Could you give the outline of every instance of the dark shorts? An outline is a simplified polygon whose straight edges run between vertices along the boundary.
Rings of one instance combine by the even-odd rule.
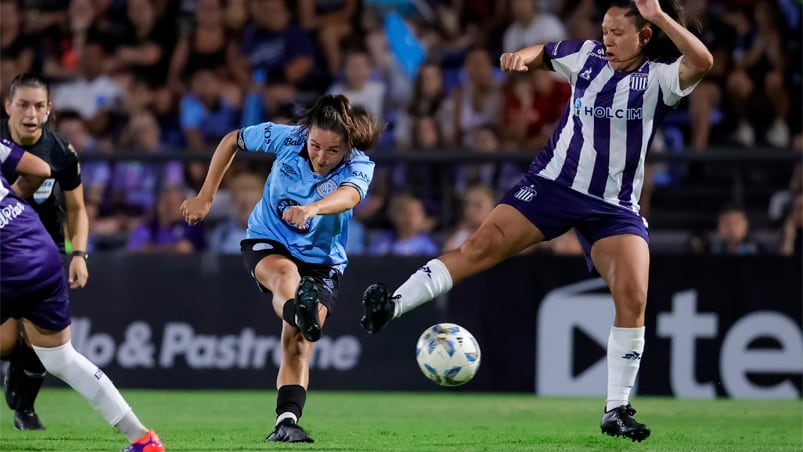
[[[645,220],[638,214],[623,207],[616,206],[597,198],[581,193],[550,180],[527,173],[522,179],[503,196],[499,204],[509,204],[520,212],[542,232],[547,240],[557,237],[574,228],[585,253],[586,260],[589,270],[593,269],[590,253],[593,244],[603,238],[625,234],[633,234],[641,237],[649,244],[648,228]]]
[[[69,289],[63,273],[54,276],[53,280],[39,288],[17,294],[5,294],[0,305],[0,324],[11,318],[25,318],[31,321],[34,325],[47,330],[60,331],[68,327],[71,323],[69,312]]]
[[[280,255],[286,257],[295,263],[301,276],[309,276],[315,280],[319,302],[327,307],[329,314],[333,312],[336,303],[341,273],[336,269],[327,265],[306,263],[294,257],[284,245],[276,241],[265,239],[246,239],[241,241],[241,251],[246,268],[255,280],[259,289],[263,293],[271,293],[255,277],[255,266],[265,257],[271,255]]]

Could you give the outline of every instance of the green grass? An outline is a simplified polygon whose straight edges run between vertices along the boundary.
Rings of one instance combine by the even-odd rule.
[[[146,425],[157,430],[170,451],[348,450],[443,451],[555,450],[724,451],[803,451],[803,404],[800,400],[786,401],[685,400],[639,397],[633,401],[639,412],[636,418],[652,427],[653,435],[642,444],[601,435],[598,425],[603,405],[601,399],[536,397],[531,394],[482,394],[444,391],[422,393],[311,392],[301,424],[317,439],[314,444],[269,444],[263,440],[273,424],[275,392],[260,391],[165,391],[125,390],[124,395]],[[106,423],[75,392],[65,389],[44,389],[36,407],[48,429],[42,432],[18,432],[12,428],[11,411],[4,407],[0,414],[0,451],[113,451],[125,446],[125,439]]]

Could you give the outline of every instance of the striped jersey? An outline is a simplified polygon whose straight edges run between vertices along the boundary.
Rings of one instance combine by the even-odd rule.
[[[343,272],[347,264],[346,247],[348,236],[348,224],[352,217],[352,210],[330,215],[320,215],[308,220],[305,231],[282,219],[283,211],[295,205],[305,205],[321,199],[336,191],[338,187],[345,185],[355,188],[364,200],[373,176],[374,164],[363,152],[353,149],[342,164],[327,174],[318,174],[312,171],[307,151],[307,133],[304,127],[297,125],[286,125],[267,122],[239,129],[238,146],[241,150],[274,153],[276,157],[263,191],[263,196],[249,216],[246,238],[264,238],[277,241],[286,246],[293,256],[306,263],[328,265]]]
[[[548,143],[531,164],[528,172],[554,181],[580,192],[628,209],[638,213],[640,192],[643,184],[645,156],[656,131],[665,116],[681,99],[692,91],[695,85],[680,90],[678,69],[682,56],[671,62],[647,61],[631,72],[614,71],[608,63],[604,46],[600,41],[584,40],[567,40],[549,43],[544,46],[544,60],[555,72],[568,79],[572,88],[571,97]]]

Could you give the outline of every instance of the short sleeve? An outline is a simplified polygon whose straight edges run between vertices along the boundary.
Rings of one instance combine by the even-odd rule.
[[[570,81],[573,74],[579,72],[586,59],[587,54],[592,51],[595,46],[595,41],[575,40],[562,40],[564,41],[550,42],[544,45],[544,60],[546,64],[550,66],[553,71],[561,75]]]
[[[2,173],[7,179],[16,172],[16,168],[21,160],[24,150],[20,147],[9,140],[4,138],[0,140],[0,161],[2,165]]]
[[[63,190],[67,191],[71,191],[77,188],[81,183],[81,171],[78,156],[74,148],[70,143],[66,146],[68,150],[66,154],[64,170],[61,175],[58,181]]]
[[[339,185],[351,186],[357,189],[362,199],[365,198],[372,179],[375,165],[364,154],[360,153],[360,157],[352,161],[347,165],[345,177]]]
[[[252,152],[265,152],[279,155],[283,149],[290,147],[296,149],[299,144],[303,144],[303,140],[297,135],[300,130],[300,126],[278,124],[270,122],[266,122],[241,128],[238,133],[237,142],[239,149]]]
[[[673,106],[677,104],[682,98],[690,94],[700,82],[699,80],[685,89],[681,90],[679,76],[679,66],[683,57],[683,55],[670,64],[660,63],[656,63],[654,71],[662,91],[663,95],[663,101],[666,105]]]

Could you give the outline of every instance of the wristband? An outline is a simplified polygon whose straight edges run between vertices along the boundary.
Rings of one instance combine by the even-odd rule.
[[[88,255],[85,251],[75,250],[72,252],[72,256],[75,257],[80,257],[84,259],[85,261],[88,260]]]

